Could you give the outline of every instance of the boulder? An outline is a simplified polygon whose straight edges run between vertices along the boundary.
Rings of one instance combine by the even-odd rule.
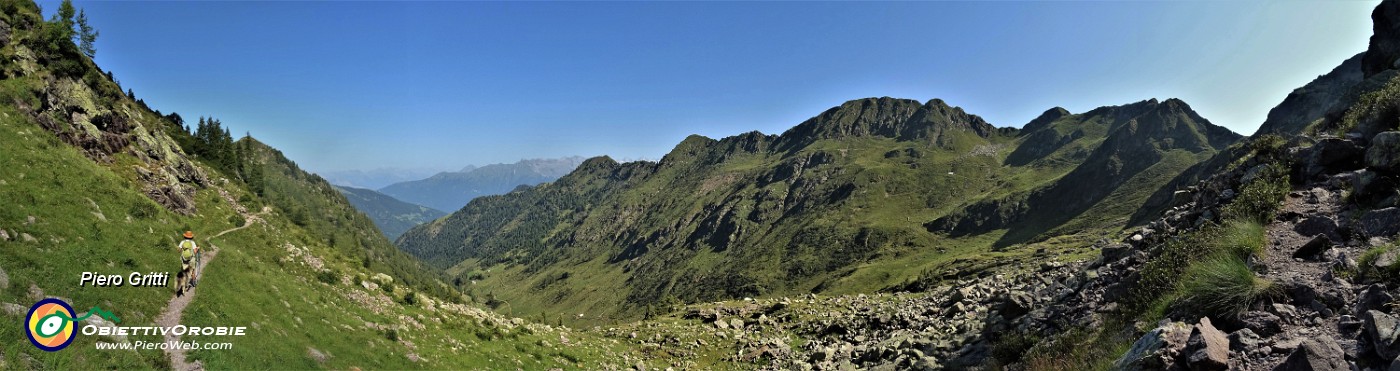
[[[1396,344],[1397,337],[1400,336],[1400,322],[1397,322],[1396,318],[1385,313],[1375,310],[1368,310],[1362,317],[1364,329],[1374,348],[1376,353],[1385,359],[1394,359],[1400,355],[1400,344]]]
[[[1161,326],[1149,332],[1133,343],[1129,350],[1113,364],[1113,368],[1119,370],[1160,370],[1173,368],[1176,364],[1176,360],[1188,341],[1192,328],[1181,322],[1172,322]]]
[[[1231,350],[1242,352],[1250,352],[1260,348],[1262,340],[1255,332],[1247,328],[1235,331],[1229,335],[1230,346]]]
[[[1336,341],[1327,335],[1316,335],[1302,340],[1298,347],[1294,349],[1283,363],[1274,368],[1274,370],[1323,371],[1349,371],[1351,368],[1345,360],[1343,351]]]
[[[1109,262],[1116,261],[1126,256],[1131,250],[1131,245],[1121,243],[1117,244],[1112,244],[1105,246],[1101,249],[1101,253],[1104,258],[1104,261]]]
[[[1378,255],[1376,259],[1372,262],[1372,266],[1376,268],[1383,269],[1389,268],[1395,264],[1397,260],[1400,260],[1400,251],[1392,250],[1388,250]]]
[[[1360,227],[1368,236],[1377,237],[1387,237],[1395,235],[1400,232],[1400,208],[1394,207],[1390,207],[1382,209],[1369,211],[1363,214],[1358,220]]]
[[[1313,215],[1301,221],[1295,225],[1294,231],[1303,236],[1315,236],[1320,234],[1338,241],[1337,227],[1338,228],[1337,222],[1331,217],[1320,215]]]
[[[1187,355],[1187,365],[1193,370],[1228,370],[1230,347],[1230,342],[1225,334],[1213,326],[1208,318],[1203,317],[1193,328],[1185,348],[1184,354]]]
[[[1359,295],[1356,307],[1358,315],[1364,315],[1366,311],[1376,309],[1382,309],[1387,304],[1394,301],[1394,297],[1389,293],[1384,285],[1377,283],[1369,286]]]
[[[1376,170],[1386,172],[1400,172],[1400,131],[1387,131],[1376,135],[1372,140],[1370,146],[1365,154],[1365,160],[1367,167]]]
[[[1333,246],[1332,240],[1323,234],[1316,234],[1311,240],[1300,247],[1292,254],[1292,257],[1296,259],[1313,259],[1317,258],[1319,254]]]
[[[1322,174],[1333,174],[1353,170],[1360,167],[1360,159],[1363,154],[1362,149],[1350,140],[1335,138],[1329,138],[1318,141],[1311,149],[1303,169],[1305,177],[1309,179]]]
[[[1394,69],[1397,59],[1400,59],[1400,5],[1393,2],[1382,2],[1372,11],[1373,32],[1366,52],[1362,59],[1362,70],[1365,77],[1370,77],[1390,69]]]
[[[1241,315],[1238,320],[1242,327],[1250,329],[1262,337],[1270,337],[1279,333],[1282,331],[1281,318],[1271,313],[1263,311],[1248,311]]]

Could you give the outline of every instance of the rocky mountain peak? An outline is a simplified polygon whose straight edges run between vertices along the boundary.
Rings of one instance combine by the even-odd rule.
[[[1372,14],[1373,26],[1373,34],[1370,39],[1369,46],[1365,56],[1362,61],[1362,70],[1366,78],[1384,71],[1397,68],[1396,62],[1400,57],[1400,2],[1386,1],[1377,6]]]
[[[929,140],[943,146],[953,132],[969,132],[984,138],[996,133],[996,129],[980,117],[966,113],[963,109],[949,105],[941,99],[934,99],[922,104],[914,100],[882,97],[852,100],[830,109],[784,132],[778,139],[777,150],[791,150],[800,148],[817,140],[853,137],[885,137],[904,141]]]
[[[1072,114],[1064,108],[1058,106],[1047,110],[1040,115],[1023,126],[1021,132],[1023,134],[1034,132],[1046,127],[1053,122],[1063,117]]]

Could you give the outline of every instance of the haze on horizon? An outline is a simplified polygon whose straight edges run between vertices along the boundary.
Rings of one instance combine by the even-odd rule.
[[[608,155],[618,159],[660,158],[689,133],[718,138],[754,130],[777,134],[843,101],[879,95],[922,100],[940,98],[1000,126],[1020,126],[1050,107],[1061,106],[1075,112],[1155,98],[1181,98],[1214,123],[1248,136],[1288,93],[1366,48],[1374,2],[1121,2],[737,3],[251,2],[78,2],[100,32],[96,61],[156,110],[178,112],[189,121],[212,114],[239,135],[248,131],[312,171],[389,168],[454,170],[470,164],[512,163],[523,158]],[[40,1],[48,15],[59,2]]]

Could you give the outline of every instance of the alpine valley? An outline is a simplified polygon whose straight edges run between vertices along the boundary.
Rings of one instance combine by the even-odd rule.
[[[776,135],[751,132],[719,139],[690,135],[658,161],[619,162],[602,157],[488,166],[379,189],[338,188],[250,134],[235,139],[212,111],[195,120],[157,110],[96,65],[62,9],[51,21],[30,1],[0,1],[0,317],[25,324],[31,304],[52,297],[73,305],[82,326],[245,326],[243,336],[78,335],[68,348],[49,353],[29,343],[35,328],[0,325],[0,369],[662,369],[1361,370],[1400,369],[1400,52],[1400,2],[1385,1],[1374,10],[1368,49],[1288,95],[1248,138],[1213,124],[1180,99],[1152,99],[1076,112],[1056,107],[1019,126],[997,126],[942,99],[864,98],[841,103]],[[179,297],[171,287],[102,288],[72,284],[83,274],[178,271],[173,245],[186,229],[206,251],[199,286]],[[230,342],[228,349],[102,349],[112,345],[173,341]],[[460,186],[480,172],[504,181]]]

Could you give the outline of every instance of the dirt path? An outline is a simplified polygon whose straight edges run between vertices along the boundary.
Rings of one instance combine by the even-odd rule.
[[[245,223],[241,226],[222,231],[205,239],[206,246],[201,247],[203,256],[199,260],[196,270],[202,273],[205,266],[212,262],[219,252],[219,247],[212,242],[213,239],[221,237],[225,234],[244,229],[261,221],[261,216],[271,211],[270,207],[264,207],[258,214],[245,214]],[[165,327],[172,327],[179,324],[185,309],[191,302],[196,294],[196,290],[192,287],[187,294],[176,296],[171,299],[166,308],[155,320],[156,326]],[[184,349],[177,349],[167,348],[165,351],[170,358],[170,365],[173,370],[181,371],[188,370],[203,370],[202,365],[187,363]],[[180,341],[180,337],[171,332],[164,335],[164,341],[168,343]]]

